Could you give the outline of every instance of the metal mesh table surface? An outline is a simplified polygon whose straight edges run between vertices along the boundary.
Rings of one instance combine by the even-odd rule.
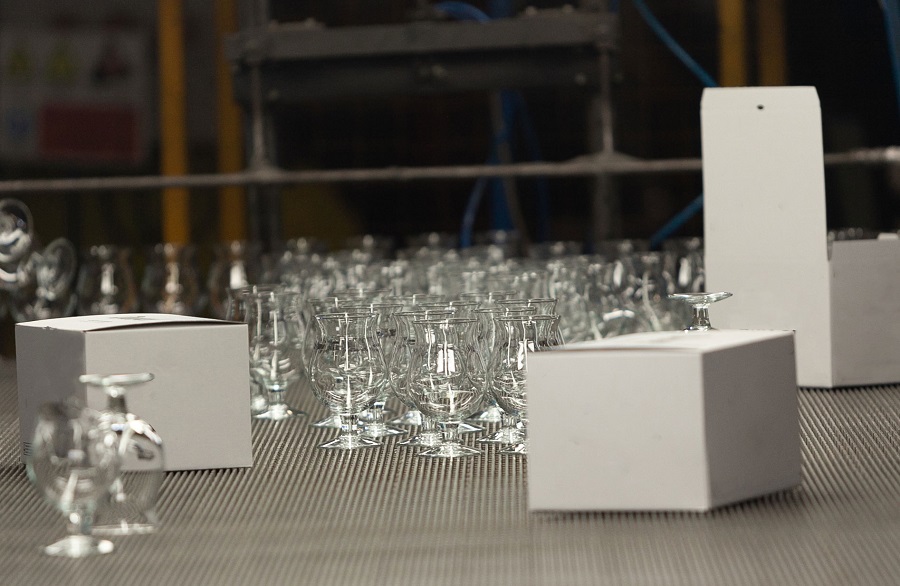
[[[157,534],[115,538],[115,553],[79,560],[44,557],[38,549],[65,534],[63,516],[41,500],[20,465],[14,364],[4,361],[0,369],[0,581],[3,586],[61,584],[193,585],[296,584],[487,584],[491,586],[557,584],[896,584],[900,577],[900,387],[888,386],[840,390],[800,389],[803,483],[798,489],[704,513],[528,513],[526,499],[527,461],[498,454],[492,446],[484,456],[451,462],[421,458],[389,438],[382,447],[347,454],[315,448],[335,432],[309,427],[310,421],[326,413],[309,394],[294,398],[310,416],[286,422],[253,422],[254,468],[167,473],[159,506],[164,525]]]

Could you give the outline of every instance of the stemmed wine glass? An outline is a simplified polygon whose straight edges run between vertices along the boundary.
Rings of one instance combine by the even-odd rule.
[[[164,478],[164,456],[162,440],[151,425],[128,410],[126,399],[126,388],[152,381],[155,375],[149,373],[128,374],[87,374],[79,377],[80,383],[101,388],[107,397],[107,407],[99,413],[100,426],[116,434],[119,473],[109,491],[107,500],[101,503],[94,533],[104,535],[120,535],[153,533],[160,523],[156,508],[158,493]]]
[[[341,432],[338,438],[318,446],[325,449],[349,450],[379,446],[379,442],[361,435],[359,428],[359,416],[390,382],[377,337],[377,315],[370,313],[335,312],[315,316],[318,328],[314,352],[309,367],[310,382],[315,396],[341,419]]]
[[[108,493],[118,474],[117,438],[109,428],[101,426],[97,415],[71,401],[45,404],[39,410],[30,451],[26,457],[27,476],[44,498],[67,517],[69,536],[43,548],[43,552],[48,555],[76,558],[113,552],[114,547],[112,542],[94,537],[92,533],[93,516],[98,505]]]
[[[500,451],[500,453],[525,455],[528,451],[527,430],[527,387],[526,383],[529,358],[531,354],[540,350],[539,342],[538,320],[547,316],[499,316],[495,318],[498,323],[499,333],[495,343],[491,366],[491,377],[488,387],[496,401],[507,414],[517,417],[522,424],[521,430],[522,438],[520,442]]]
[[[77,254],[72,244],[64,238],[57,238],[40,250],[32,250],[28,256],[18,264],[16,275],[16,286],[12,293],[12,313],[17,322],[68,316],[75,312],[76,298],[72,290],[72,283],[77,271]]]
[[[485,382],[481,375],[484,371],[473,340],[476,319],[454,317],[435,320],[422,320],[413,322],[415,332],[415,343],[406,380],[408,396],[424,414],[437,420],[442,433],[442,442],[437,446],[418,454],[426,457],[455,458],[481,454],[479,450],[462,445],[458,440],[460,424],[480,408],[483,400]]]
[[[150,257],[144,272],[141,286],[142,304],[145,311],[181,315],[196,315],[204,303],[199,277],[195,263],[195,247],[191,245],[184,245],[172,243],[157,244],[150,252]]]
[[[79,272],[76,288],[78,303],[78,312],[82,315],[131,313],[138,310],[139,304],[136,286],[129,259],[130,250],[112,245],[99,245],[88,248]]]
[[[246,303],[246,321],[249,326],[250,375],[253,381],[267,392],[268,408],[265,412],[257,414],[257,418],[278,421],[306,414],[288,405],[285,399],[285,392],[299,382],[301,370],[300,365],[299,331],[300,325],[297,302],[297,294],[288,291],[264,289],[245,291]]]
[[[698,293],[686,293],[669,295],[669,299],[684,301],[690,305],[692,309],[692,320],[690,325],[683,330],[688,332],[716,330],[710,324],[708,309],[711,304],[731,297],[733,293],[727,292],[717,292],[711,293],[702,292]]]
[[[433,417],[425,416],[417,407],[415,403],[409,396],[407,374],[410,367],[410,362],[415,344],[415,331],[412,324],[415,320],[448,318],[454,315],[452,311],[442,310],[401,311],[397,314],[398,326],[397,336],[398,342],[392,359],[388,366],[395,384],[394,391],[397,397],[409,410],[403,415],[392,422],[401,425],[412,425],[420,427],[418,433],[412,437],[399,442],[398,445],[417,447],[435,447],[441,442],[441,435],[437,429],[437,423]]]

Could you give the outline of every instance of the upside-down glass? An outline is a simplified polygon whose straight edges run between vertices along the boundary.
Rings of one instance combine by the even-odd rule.
[[[114,548],[112,542],[92,536],[93,517],[98,505],[108,493],[118,474],[117,440],[113,432],[100,426],[97,415],[71,402],[45,404],[39,409],[30,451],[26,457],[27,475],[44,499],[65,515],[68,522],[68,536],[42,549],[48,555],[78,558],[111,552]]]
[[[40,250],[32,250],[28,257],[20,262],[17,271],[17,285],[12,294],[12,315],[17,322],[70,316],[74,313],[77,300],[73,290],[73,280],[77,271],[77,255],[73,245],[66,238],[57,238]]]
[[[32,216],[28,207],[21,201],[11,198],[0,199],[0,263],[7,264],[15,264],[25,257],[31,249],[34,237]]]
[[[683,330],[687,332],[704,331],[716,330],[711,325],[708,312],[710,304],[726,299],[733,295],[729,292],[722,292],[708,293],[703,292],[699,293],[679,294],[669,295],[670,299],[684,301],[692,308],[692,322]]]
[[[314,352],[309,367],[310,382],[315,396],[341,419],[341,432],[338,438],[318,446],[325,449],[349,450],[379,446],[379,442],[361,435],[359,428],[359,416],[381,392],[383,387],[389,383],[388,374],[377,338],[377,317],[374,313],[335,313],[315,315],[318,328]]]
[[[89,374],[80,376],[79,381],[84,384],[102,388],[107,398],[107,405],[100,413],[100,425],[113,431],[117,438],[117,450],[119,473],[109,491],[107,499],[100,503],[93,533],[103,535],[123,535],[152,533],[159,527],[159,519],[156,508],[159,489],[164,479],[164,452],[161,438],[150,424],[129,411],[126,400],[126,388],[150,382],[155,377],[150,373],[128,374]]]
[[[484,370],[474,344],[474,328],[476,320],[472,318],[447,318],[438,320],[424,320],[412,322],[415,332],[415,342],[409,368],[407,384],[409,397],[424,414],[437,420],[442,433],[442,444],[418,454],[426,457],[455,458],[481,454],[479,450],[462,445],[459,441],[459,427],[463,420],[477,412],[482,405],[485,382],[481,376]]]
[[[300,325],[296,293],[279,290],[251,290],[244,293],[246,297],[246,321],[249,327],[250,376],[252,380],[267,393],[268,409],[254,417],[277,421],[305,415],[303,411],[289,406],[286,401],[286,392],[298,384],[301,372],[298,340]]]

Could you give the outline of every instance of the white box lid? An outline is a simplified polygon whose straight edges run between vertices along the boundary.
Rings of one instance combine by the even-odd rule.
[[[199,317],[168,314],[144,313],[134,313],[130,314],[112,314],[56,318],[20,323],[16,326],[84,332],[120,328],[128,328],[191,323],[196,324],[237,323]]]
[[[703,332],[681,332],[677,331],[649,332],[630,334],[607,339],[569,344],[557,351],[612,350],[685,351],[692,353],[702,353],[740,346],[781,337],[794,335],[792,331],[776,330],[714,330]]]

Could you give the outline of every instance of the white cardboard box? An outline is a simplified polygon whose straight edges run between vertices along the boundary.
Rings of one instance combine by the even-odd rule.
[[[733,298],[714,306],[716,327],[729,328],[793,329],[796,333],[798,381],[802,387],[836,387],[900,382],[900,240],[837,241],[830,247],[827,242],[826,209],[820,104],[814,87],[768,87],[764,88],[717,88],[704,90],[701,110],[703,157],[706,289],[732,291]]]
[[[571,345],[561,350],[531,355],[528,367],[529,437],[528,474],[528,507],[533,511],[705,510],[793,487],[801,482],[801,457],[793,337],[791,332],[759,331],[719,331],[703,333],[666,332],[634,334],[593,342]]]
[[[246,324],[162,314],[122,314],[52,319],[16,324],[16,356],[21,435],[25,452],[33,432],[36,413],[41,404],[74,395],[84,399],[91,408],[102,409],[107,401],[101,390],[89,391],[78,380],[79,375],[87,373],[103,374],[149,372],[155,375],[154,381],[129,389],[126,396],[129,410],[151,424],[163,440],[167,471],[252,466],[247,335]]]

